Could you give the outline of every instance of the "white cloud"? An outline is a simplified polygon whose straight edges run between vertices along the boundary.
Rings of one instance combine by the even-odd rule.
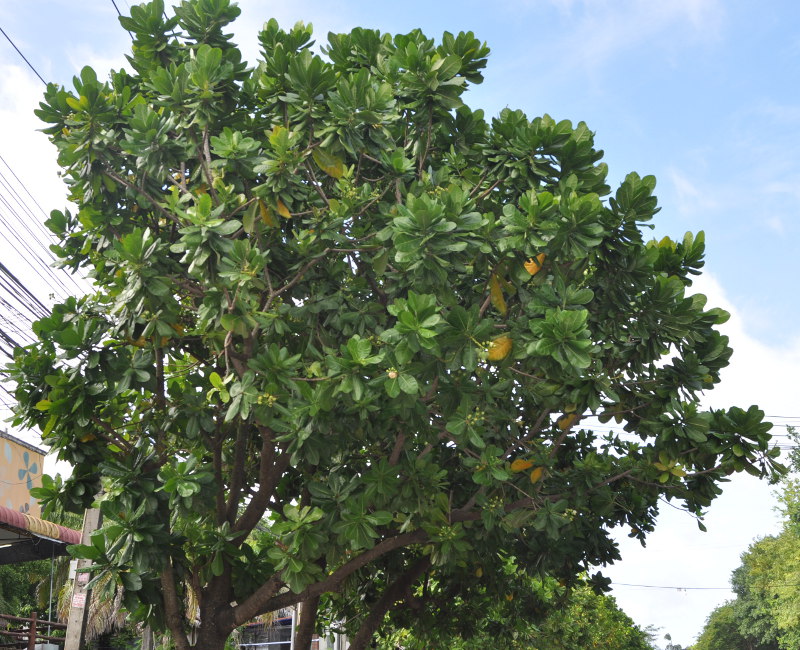
[[[671,0],[667,2],[654,2],[646,0],[547,0],[551,5],[570,18],[572,25],[566,31],[567,35],[558,46],[559,60],[571,67],[597,68],[635,47],[665,47],[672,51],[688,43],[716,41],[721,34],[725,23],[725,8],[720,0]],[[518,10],[519,2],[506,3],[510,11]],[[542,4],[542,0],[533,0],[526,3],[529,7]]]
[[[65,190],[57,174],[56,149],[50,144],[45,135],[37,131],[45,126],[33,113],[43,98],[44,85],[26,69],[16,65],[0,64],[0,153],[43,207],[62,207],[65,199]]]
[[[715,197],[720,195],[719,191],[715,192],[701,186],[698,182],[691,179],[683,172],[675,168],[670,168],[667,173],[668,177],[674,188],[675,194],[674,204],[681,215],[690,216],[704,211],[717,209],[720,205]]]
[[[768,228],[777,234],[781,235],[785,234],[786,227],[784,222],[782,218],[778,216],[774,216],[767,218],[766,222],[765,222]]]
[[[85,65],[91,67],[96,73],[100,81],[107,79],[110,71],[124,68],[131,72],[133,71],[124,54],[129,54],[131,42],[128,36],[124,31],[120,30],[121,36],[116,47],[108,48],[108,52],[116,52],[111,56],[104,51],[99,53],[90,44],[83,44],[70,50],[69,57],[70,64],[74,70],[74,74],[78,75]]]
[[[314,27],[313,39],[317,48],[322,44],[326,44],[328,31],[339,32],[349,31],[359,22],[358,17],[351,16],[350,12],[340,4],[334,5],[313,0],[242,0],[238,3],[243,12],[231,27],[236,42],[242,51],[244,58],[251,64],[260,58],[257,37],[264,23],[271,18],[275,18],[283,30],[290,30],[296,22],[301,21]]]

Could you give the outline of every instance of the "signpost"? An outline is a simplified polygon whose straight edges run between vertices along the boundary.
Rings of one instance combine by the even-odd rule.
[[[91,594],[91,590],[86,588],[90,578],[88,574],[79,570],[91,566],[91,560],[79,559],[77,564],[66,634],[64,650],[79,650],[83,644]],[[85,511],[83,524],[81,544],[90,544],[90,534],[99,528],[101,521],[101,513],[99,509],[90,509]]]

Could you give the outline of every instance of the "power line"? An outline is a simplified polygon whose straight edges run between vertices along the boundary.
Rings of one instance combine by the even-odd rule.
[[[115,1],[116,0],[111,0],[112,4],[116,10],[120,19],[123,16],[120,10]],[[130,31],[126,30],[131,38],[133,40],[135,39],[134,38]]]
[[[46,85],[48,84],[43,77],[39,73],[36,69],[20,50],[13,41],[4,30],[0,26],[0,31],[5,37],[25,62],[41,81]]]
[[[8,210],[31,236],[34,241],[45,251],[45,256],[55,264],[56,260],[49,246],[57,242],[52,232],[44,226],[43,221],[36,217],[33,210],[14,187],[12,183],[0,169],[0,184],[10,192],[16,202],[28,218],[24,218],[0,195],[0,201],[7,206]],[[67,278],[73,287],[80,292],[85,290],[72,274],[66,272],[56,273],[51,266],[46,264],[38,257],[39,264],[43,266],[48,275],[60,286],[63,291],[64,295],[70,295],[70,291],[64,283]],[[17,185],[30,199],[46,221],[48,215],[5,159],[0,154],[0,161],[7,168]],[[41,234],[37,236],[31,229],[30,224],[34,224]],[[9,227],[10,232],[18,239],[15,229]],[[24,247],[28,247],[27,242],[22,242]]]
[[[685,591],[694,590],[716,590],[733,591],[732,587],[714,587],[678,586],[653,585],[613,582],[611,586],[620,586],[642,588],[669,590]],[[800,584],[790,583],[784,583],[782,584],[771,584],[761,585],[764,587],[800,587]]]
[[[618,586],[655,589],[684,591],[693,590],[719,590],[732,591],[731,587],[694,587],[672,586],[652,585],[625,583],[617,582],[613,582],[611,586]]]

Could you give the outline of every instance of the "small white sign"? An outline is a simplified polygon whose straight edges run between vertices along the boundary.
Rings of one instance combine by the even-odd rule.
[[[78,574],[77,575],[77,583],[83,585],[89,582],[90,577],[88,573],[80,573]]]
[[[77,593],[73,595],[72,602],[72,607],[81,607],[79,608],[85,607],[86,603],[86,593]]]

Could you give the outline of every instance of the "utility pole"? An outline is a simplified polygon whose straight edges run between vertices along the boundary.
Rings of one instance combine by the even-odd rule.
[[[92,565],[91,559],[78,559],[65,640],[64,650],[79,650],[83,645],[91,595],[91,590],[86,588],[90,578],[89,572],[80,572],[81,569]],[[99,528],[102,518],[101,511],[97,508],[85,510],[83,523],[81,544],[88,546],[91,542],[90,538],[92,533]]]

